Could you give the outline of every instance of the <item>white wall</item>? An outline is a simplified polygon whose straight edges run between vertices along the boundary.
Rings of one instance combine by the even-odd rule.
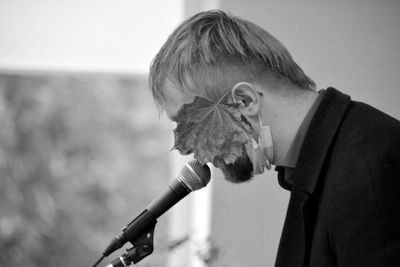
[[[275,0],[252,0],[244,2],[239,0],[221,0],[221,7],[226,10],[255,22],[263,27],[279,39],[288,49],[294,58],[307,74],[316,81],[320,88],[331,86],[348,93],[354,98],[368,102],[395,116],[400,117],[400,106],[397,102],[400,98],[400,92],[398,88],[400,83],[400,23],[400,1],[394,0],[310,0],[306,1],[288,0],[281,1]]]
[[[182,0],[78,0],[38,0],[34,1],[26,0],[1,0],[0,5],[0,69],[49,70],[58,70],[142,73],[147,73],[150,62],[166,39],[169,34],[182,18]]]
[[[278,38],[288,49],[294,58],[310,77],[314,79],[320,88],[332,86],[350,95],[355,99],[364,101],[386,112],[399,119],[400,115],[400,1],[390,0],[310,0],[306,1],[290,0],[220,0],[220,8],[258,24]],[[212,234],[222,249],[220,260],[216,266],[242,267],[249,266],[273,266],[289,196],[287,191],[279,188],[275,172],[269,172],[244,185],[232,185],[224,181],[221,175],[214,177]]]

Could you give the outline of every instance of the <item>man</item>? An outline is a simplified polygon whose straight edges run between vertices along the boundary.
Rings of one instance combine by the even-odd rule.
[[[194,153],[194,157],[203,163],[210,162],[222,170],[228,181],[244,182],[275,164],[280,185],[292,192],[276,260],[276,266],[400,266],[400,122],[365,104],[352,101],[350,97],[332,88],[316,92],[314,83],[293,60],[283,45],[267,32],[251,22],[228,15],[221,11],[210,11],[197,14],[182,23],[171,35],[153,61],[150,72],[150,83],[156,103],[177,125],[175,132],[175,147],[183,154]]]

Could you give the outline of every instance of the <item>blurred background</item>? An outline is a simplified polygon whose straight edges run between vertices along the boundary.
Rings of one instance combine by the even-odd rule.
[[[332,86],[395,117],[400,119],[400,75],[400,0],[312,0],[306,1],[278,0],[136,0],[62,0],[56,1],[0,0],[0,266],[90,266],[99,256],[112,237],[162,191],[168,182],[190,158],[170,150],[173,144],[172,124],[156,111],[147,82],[148,69],[152,59],[175,27],[184,19],[200,11],[219,8],[259,24],[282,41],[305,72],[316,81],[319,89]],[[155,231],[155,252],[137,265],[141,266],[198,267],[215,266],[222,267],[273,266],[290,193],[279,187],[274,171],[268,172],[243,185],[235,185],[225,182],[219,170],[213,170],[212,182],[207,188],[193,193],[160,218]],[[104,261],[104,265],[121,254],[121,249]]]

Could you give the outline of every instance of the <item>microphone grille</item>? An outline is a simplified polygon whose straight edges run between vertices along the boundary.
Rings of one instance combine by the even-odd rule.
[[[202,188],[206,186],[210,180],[211,176],[210,168],[206,165],[207,164],[203,165],[196,160],[194,159],[185,164],[178,176],[178,179],[182,181],[191,191],[194,191]]]

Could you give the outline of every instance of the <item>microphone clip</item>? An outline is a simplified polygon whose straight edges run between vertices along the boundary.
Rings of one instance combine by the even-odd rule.
[[[135,264],[143,259],[152,253],[154,249],[153,240],[154,233],[155,227],[157,221],[153,221],[155,223],[133,239],[127,240],[134,246],[125,250],[128,251],[117,259],[111,262],[111,267],[126,267],[133,263]]]

